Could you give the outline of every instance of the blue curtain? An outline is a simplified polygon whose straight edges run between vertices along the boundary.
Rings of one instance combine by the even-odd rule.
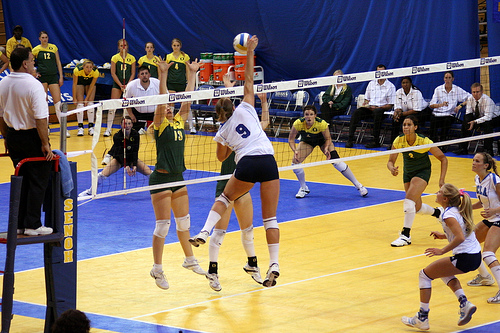
[[[50,41],[58,46],[63,64],[75,59],[89,58],[98,64],[108,63],[117,50],[117,42],[122,36],[122,19],[126,18],[126,37],[130,45],[130,53],[137,58],[145,54],[144,44],[150,40],[156,44],[156,53],[163,55],[171,52],[170,43],[173,38],[180,38],[183,43],[183,50],[193,58],[199,57],[201,52],[233,52],[232,39],[237,33],[246,32],[258,35],[260,40],[257,52],[257,64],[263,66],[266,82],[332,75],[334,70],[340,68],[349,73],[374,70],[377,64],[382,63],[391,68],[467,59],[479,57],[479,33],[476,2],[469,0],[447,0],[433,1],[411,0],[358,0],[354,1],[326,0],[306,1],[284,0],[251,0],[185,1],[161,0],[140,3],[128,0],[44,1],[20,0],[12,1],[2,0],[8,38],[12,35],[12,27],[18,24],[23,25],[25,37],[29,38],[34,46],[38,44],[38,31],[47,30]],[[430,98],[434,87],[443,83],[442,74],[417,76],[414,81],[422,90],[426,98]],[[463,70],[456,73],[455,83],[466,89],[479,78],[479,70]],[[361,92],[367,84],[354,85],[355,94]]]
[[[499,0],[487,0],[487,23],[488,45],[488,52],[489,56],[496,56],[500,55],[500,15]],[[500,65],[494,66],[489,66],[490,90],[490,97],[496,102],[500,102]]]

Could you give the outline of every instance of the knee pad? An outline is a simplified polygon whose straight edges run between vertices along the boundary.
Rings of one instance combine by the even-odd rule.
[[[253,235],[253,226],[251,226],[247,228],[241,230],[241,235],[242,243],[244,244],[248,244],[253,243],[254,236]]]
[[[425,273],[423,269],[419,272],[419,288],[422,289],[431,289],[432,285],[432,279],[429,278]]]
[[[416,204],[415,202],[409,199],[404,199],[403,205],[404,211],[404,213],[408,213],[408,214],[412,213],[416,213],[416,207],[415,209]]]
[[[337,159],[341,157],[339,156],[337,151],[336,150],[332,150],[330,153],[330,159]]]
[[[450,276],[448,277],[443,277],[441,278],[442,280],[445,284],[446,285],[448,285],[449,282],[457,278],[454,276]]]
[[[497,261],[497,259],[494,252],[488,251],[484,251],[483,253],[482,251],[482,256],[483,260],[487,266],[488,266],[495,261]]]
[[[226,233],[226,231],[221,229],[214,229],[210,238],[210,246],[213,246],[220,247],[223,241],[223,239]]]
[[[276,217],[272,217],[263,220],[263,223],[265,230],[272,229],[279,229]]]
[[[223,203],[226,207],[227,209],[230,206],[231,202],[224,194],[223,192],[219,197],[217,197],[215,201],[218,201]]]
[[[346,171],[348,169],[348,165],[344,162],[334,162],[333,165],[335,168],[337,170],[342,173]]]
[[[157,219],[156,224],[153,234],[154,235],[160,238],[165,238],[168,234],[169,229],[171,220],[169,219],[165,220],[158,220]]]
[[[190,215],[188,214],[187,216],[175,218],[176,226],[176,230],[181,232],[190,230]]]

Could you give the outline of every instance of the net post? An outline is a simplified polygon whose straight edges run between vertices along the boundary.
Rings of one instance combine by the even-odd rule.
[[[68,110],[68,106],[66,102],[63,103],[61,103],[61,107],[60,128],[60,150],[64,153],[68,152],[67,151],[67,139],[66,135],[67,127],[67,118],[66,114]]]

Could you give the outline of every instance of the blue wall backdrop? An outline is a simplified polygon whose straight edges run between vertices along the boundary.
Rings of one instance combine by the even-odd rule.
[[[500,55],[500,0],[487,0],[487,26],[489,55],[491,56]],[[490,88],[491,96],[495,102],[500,102],[500,66],[490,66]]]
[[[377,64],[382,63],[391,68],[467,59],[479,57],[479,36],[477,2],[469,0],[396,0],[358,0],[354,1],[324,0],[305,1],[287,0],[248,0],[186,1],[160,0],[152,1],[110,0],[46,0],[42,1],[22,0],[2,0],[8,37],[12,36],[12,28],[18,24],[24,26],[24,36],[30,39],[34,47],[38,42],[38,31],[46,30],[52,43],[59,47],[62,62],[67,63],[74,59],[89,58],[98,64],[108,63],[117,50],[116,43],[122,36],[122,19],[126,18],[126,37],[130,45],[130,53],[137,57],[144,55],[144,42],[151,41],[156,44],[156,53],[163,55],[171,52],[170,45],[172,38],[177,37],[183,41],[183,50],[193,58],[198,57],[201,52],[232,52],[232,38],[241,31],[259,35],[260,43],[257,50],[257,63],[264,67],[266,82],[332,75],[334,69],[341,68],[348,73],[374,70]],[[430,98],[434,87],[443,83],[442,74],[417,76],[414,83],[422,89],[425,98]],[[465,70],[457,73],[455,83],[468,90],[471,83],[479,80],[479,70]],[[365,88],[366,84],[353,86],[356,94]],[[399,79],[395,83],[399,87]]]

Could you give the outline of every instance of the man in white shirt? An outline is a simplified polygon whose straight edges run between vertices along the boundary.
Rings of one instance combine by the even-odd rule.
[[[377,79],[369,82],[365,95],[365,102],[363,106],[355,110],[351,118],[349,129],[349,136],[346,144],[346,148],[353,148],[354,134],[357,126],[360,121],[368,117],[373,117],[374,124],[373,135],[374,142],[364,146],[367,148],[377,148],[381,146],[379,140],[382,122],[384,118],[384,112],[391,110],[395,102],[396,89],[394,85],[386,79]],[[381,64],[376,67],[377,71],[387,70],[385,66]]]
[[[496,110],[494,101],[490,97],[483,93],[483,86],[477,82],[471,85],[471,91],[472,95],[466,100],[466,113],[461,127],[462,137],[466,137],[471,136],[474,129],[479,129],[485,133],[492,133],[493,129],[493,123],[498,123],[500,112]],[[484,150],[493,156],[493,147],[492,149],[493,138],[484,139]],[[463,155],[468,154],[468,148],[467,150],[468,143],[466,142],[460,144],[460,149],[454,154]]]
[[[10,56],[10,61],[13,71],[10,75],[0,81],[0,130],[5,139],[5,147],[9,154],[15,167],[22,159],[30,157],[45,157],[46,161],[52,161],[53,155],[48,136],[48,108],[45,91],[41,83],[32,76],[34,69],[34,56],[28,48],[18,47],[13,50]],[[23,180],[20,202],[18,226],[18,233],[23,233],[30,236],[52,233],[52,229],[41,225],[41,208],[49,182],[50,170],[53,163],[43,162],[30,162],[24,164],[20,170]]]
[[[138,78],[133,80],[127,85],[125,98],[135,98],[148,96],[159,95],[159,87],[160,81],[157,79],[151,76],[148,66],[140,66],[138,70]],[[144,126],[147,121],[153,121],[156,105],[150,106],[134,107],[126,108],[126,111],[132,120],[133,124],[133,128],[139,132],[139,134],[145,134]]]

